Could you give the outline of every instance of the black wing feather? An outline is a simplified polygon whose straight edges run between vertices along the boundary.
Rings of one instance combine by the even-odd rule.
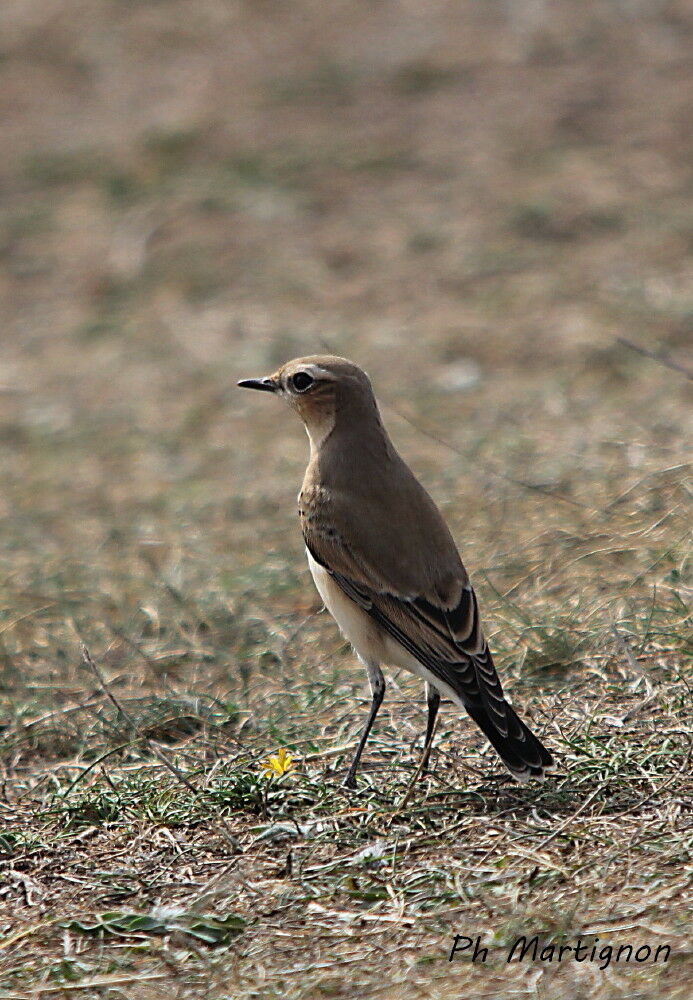
[[[388,634],[437,678],[458,694],[471,717],[487,737],[511,771],[520,779],[530,776],[542,776],[544,768],[553,765],[552,756],[520,719],[506,700],[490,651],[481,630],[476,596],[471,586],[464,587],[457,606],[451,609],[440,608],[421,596],[408,601],[390,593],[375,592],[325,565],[306,539],[306,544],[314,559],[327,570],[345,594],[358,605]],[[416,642],[398,622],[419,621],[421,636]]]
[[[466,701],[482,704],[493,712],[504,735],[508,733],[504,709],[508,706],[486,642],[480,634],[476,597],[471,587],[463,589],[461,598],[456,608],[446,611],[421,598],[405,601],[389,593],[376,594],[345,576],[325,567],[346,595],[353,600],[433,674],[457,692]],[[416,618],[439,639],[438,650],[421,640],[415,642],[397,623],[398,615],[388,614],[398,607],[406,616]],[[440,645],[453,654],[453,660],[440,655]]]

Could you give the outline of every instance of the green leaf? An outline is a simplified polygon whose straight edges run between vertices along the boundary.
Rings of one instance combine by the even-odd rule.
[[[234,913],[223,915],[189,913],[183,912],[159,917],[138,913],[119,911],[109,911],[102,914],[92,922],[73,920],[61,923],[60,927],[84,934],[123,937],[149,935],[162,935],[176,932],[190,937],[210,946],[217,946],[225,943],[245,929],[246,923],[244,919]]]

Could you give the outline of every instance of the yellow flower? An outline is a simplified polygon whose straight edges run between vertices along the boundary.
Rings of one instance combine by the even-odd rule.
[[[273,753],[260,763],[263,769],[263,777],[268,778],[285,774],[293,768],[293,756],[284,748],[279,748],[274,755]]]

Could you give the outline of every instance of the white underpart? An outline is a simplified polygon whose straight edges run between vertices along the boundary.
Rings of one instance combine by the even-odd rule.
[[[318,564],[306,548],[309,567],[317,589],[325,605],[335,620],[344,636],[351,644],[359,658],[366,665],[372,688],[376,676],[380,673],[377,669],[382,664],[404,668],[425,681],[443,696],[448,698],[462,709],[466,709],[463,700],[453,689],[436,677],[398,642],[382,630],[363,609],[345,595],[324,567]],[[507,769],[513,778],[523,784],[529,781],[529,775]]]
[[[360,659],[367,665],[378,666],[382,664],[404,668],[427,682],[442,695],[448,698],[464,709],[464,703],[455,691],[435,676],[403,647],[376,624],[365,611],[345,595],[327,571],[306,550],[309,567],[318,592],[346,639],[350,642]]]

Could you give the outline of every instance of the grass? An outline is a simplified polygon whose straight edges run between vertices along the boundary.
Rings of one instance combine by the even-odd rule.
[[[688,996],[691,893],[690,392],[690,224],[683,74],[672,10],[591,13],[570,1],[534,20],[469,3],[430,14],[425,38],[404,12],[331,10],[299,2],[294,10],[245,5],[231,20],[208,4],[193,25],[176,4],[114,4],[91,35],[67,3],[11,21],[0,70],[12,112],[2,139],[0,406],[0,1000],[58,996],[198,999],[347,997],[442,1000],[463,995],[555,999]],[[365,676],[313,592],[293,511],[305,460],[305,435],[271,400],[241,395],[234,382],[272,369],[289,356],[327,349],[353,357],[370,371],[393,439],[439,502],[470,568],[506,691],[558,757],[558,772],[541,785],[514,786],[471,723],[443,704],[429,775],[416,779],[426,716],[419,684],[394,670],[354,793],[340,787],[369,703]],[[547,944],[670,945],[668,962],[506,962],[513,941],[535,933]],[[487,961],[449,955],[456,934],[478,938]],[[67,35],[81,42],[87,75],[58,59]],[[267,777],[267,758],[284,747],[294,759],[286,774]]]
[[[30,908],[50,893],[50,918],[26,925],[27,935],[12,943],[3,986],[21,996],[37,975],[84,986],[170,975],[189,992],[226,989],[232,973],[234,996],[252,992],[259,962],[269,995],[305,996],[304,977],[322,992],[340,994],[339,969],[349,967],[349,988],[371,988],[368,970],[355,956],[372,956],[400,984],[402,951],[409,956],[406,989],[441,989],[479,974],[475,963],[446,959],[454,934],[473,928],[489,950],[483,981],[495,983],[513,941],[529,929],[547,941],[572,943],[577,935],[604,941],[671,944],[673,962],[638,972],[613,965],[610,982],[674,989],[685,958],[690,847],[690,666],[684,656],[689,620],[678,589],[687,571],[684,551],[661,543],[682,528],[672,516],[654,519],[636,489],[598,518],[593,537],[558,530],[529,541],[510,567],[497,561],[494,577],[531,569],[507,592],[484,586],[499,655],[523,705],[560,757],[559,774],[541,786],[513,787],[478,740],[448,707],[438,732],[433,773],[411,790],[424,719],[415,684],[402,676],[372,741],[356,794],[342,790],[339,782],[363,712],[353,701],[355,670],[324,617],[273,619],[201,613],[207,590],[162,589],[157,610],[130,620],[127,643],[110,639],[104,686],[76,669],[74,683],[52,682],[49,700],[61,707],[35,712],[46,691],[33,677],[4,732],[5,758],[14,763],[0,842],[1,859]],[[215,676],[218,695],[196,694],[188,673],[193,647]],[[282,745],[295,754],[296,766],[280,778],[263,778],[262,759]],[[591,561],[619,570],[624,583],[603,589]],[[270,595],[267,581],[246,600],[294,598],[296,584]],[[621,563],[612,563],[618,532],[627,528],[632,540]],[[552,988],[568,990],[568,971],[555,967]],[[541,558],[548,549],[566,572],[557,588],[555,567]],[[229,656],[247,668],[216,673]],[[28,616],[31,628],[56,633],[56,627]],[[308,948],[298,930],[308,920],[313,942]],[[651,567],[646,580],[632,577],[636,565]],[[132,691],[133,670],[149,693]],[[552,605],[563,592],[563,623]],[[674,491],[683,484],[680,470],[668,480]]]
[[[133,462],[141,445],[160,453],[149,436],[135,438],[112,414],[100,428],[34,432],[20,442],[32,462],[31,482],[14,481],[15,529],[7,539],[3,610],[5,792],[0,850],[11,898],[27,912],[6,924],[2,983],[8,996],[30,995],[33,984],[78,986],[87,997],[106,987],[125,991],[175,982],[184,995],[254,995],[261,974],[263,995],[299,996],[364,991],[450,994],[461,982],[499,989],[527,967],[504,965],[508,949],[522,932],[569,944],[580,934],[620,943],[666,942],[674,956],[665,966],[610,966],[608,990],[679,991],[685,961],[690,850],[690,622],[686,602],[691,573],[686,536],[687,469],[670,454],[628,473],[624,448],[597,449],[591,460],[589,493],[561,473],[561,492],[591,499],[583,508],[497,477],[488,483],[486,509],[473,511],[477,584],[505,682],[561,760],[558,775],[539,787],[513,787],[471,730],[448,705],[441,718],[432,774],[412,788],[425,718],[416,683],[398,675],[368,750],[357,793],[348,795],[339,785],[365,709],[361,673],[306,586],[299,546],[282,542],[290,512],[252,491],[248,470],[229,514],[220,515],[205,489],[218,486],[216,468],[202,464],[205,490],[189,492],[197,476],[173,477],[163,499],[144,489],[112,523],[111,487],[104,479],[94,494],[78,495],[52,454],[83,456],[103,434],[122,434],[119,461]],[[67,526],[35,489],[45,481],[73,497],[98,542],[83,559]],[[482,968],[466,959],[446,961],[455,934],[474,930],[490,953]],[[225,548],[239,510],[268,535],[267,549],[255,552],[236,539],[231,553]],[[515,430],[497,428],[492,456],[514,480],[520,476]],[[297,767],[278,780],[262,777],[262,760],[280,746],[293,752]],[[547,988],[570,995],[570,969],[546,966]],[[78,638],[88,642],[106,687],[79,661]],[[65,539],[53,553],[41,549],[57,533]],[[198,534],[196,524],[212,512],[209,532]],[[458,499],[447,512],[458,533]],[[393,985],[375,986],[372,966]],[[664,369],[653,364],[649,379],[664,379]],[[409,425],[411,441],[431,442]],[[188,455],[184,438],[174,454]]]

